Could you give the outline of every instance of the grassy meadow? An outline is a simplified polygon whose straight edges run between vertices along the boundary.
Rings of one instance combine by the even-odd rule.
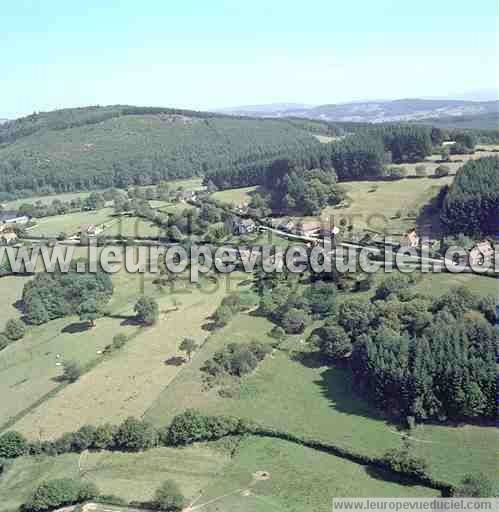
[[[211,336],[209,341],[195,357],[191,366],[179,375],[146,413],[145,417],[159,425],[167,424],[175,414],[189,407],[198,408],[209,414],[227,414],[251,419],[282,430],[335,443],[340,446],[374,456],[380,456],[388,449],[400,446],[400,431],[353,392],[350,372],[344,368],[324,366],[308,348],[305,335],[289,337],[287,343],[263,362],[256,371],[242,379],[240,388],[233,398],[221,398],[216,388],[206,390],[203,385],[203,374],[200,370],[205,360],[229,342],[246,342],[255,339],[264,341],[272,325],[267,319],[240,313],[227,327]],[[428,461],[432,476],[457,483],[465,473],[482,471],[495,475],[496,457],[490,446],[497,446],[497,431],[492,427],[419,425],[412,433],[414,450]]]
[[[29,276],[5,276],[0,278],[0,295],[1,299],[0,318],[0,331],[2,331],[7,321],[11,318],[17,318],[21,316],[21,312],[16,306],[17,302],[22,298],[23,285],[31,279]]]
[[[21,418],[13,427],[32,439],[38,435],[39,428],[42,424],[45,438],[56,437],[67,431],[75,430],[84,424],[117,423],[131,415],[140,417],[152,404],[162,392],[185,368],[178,360],[182,355],[177,348],[184,337],[194,337],[200,344],[207,335],[206,327],[210,317],[227,291],[223,284],[216,287],[207,282],[200,288],[193,286],[179,288],[174,294],[168,291],[160,292],[152,283],[153,276],[146,276],[142,282],[140,276],[123,272],[118,279],[120,292],[110,303],[111,310],[116,312],[112,317],[99,320],[96,328],[85,331],[84,336],[93,336],[103,346],[109,344],[117,332],[134,333],[133,337],[121,350],[103,359],[76,382],[67,386]],[[148,295],[156,296],[160,309],[160,319],[154,327],[140,328],[129,324],[128,318],[133,315],[133,306],[142,289]],[[34,369],[20,373],[29,376]],[[9,383],[14,379],[8,371]],[[89,343],[79,345],[88,349]],[[50,331],[51,321],[46,328]],[[109,324],[109,330],[104,330]]]
[[[112,218],[113,208],[104,208],[96,211],[80,212],[42,218],[36,220],[37,224],[32,228],[28,228],[28,235],[37,236],[55,237],[62,232],[69,236],[77,233],[81,225],[86,224],[93,224],[97,226],[108,223],[115,222]]]
[[[394,181],[367,181],[343,183],[342,186],[347,193],[348,197],[346,206],[332,207],[326,208],[322,214],[323,219],[331,216],[335,219],[351,219],[355,229],[369,229],[377,232],[389,234],[400,234],[415,226],[419,209],[430,202],[432,198],[436,197],[442,187],[451,183],[452,177],[437,179],[427,178],[405,179]]]
[[[225,203],[235,205],[248,204],[251,200],[251,193],[257,190],[257,187],[244,187],[242,188],[238,188],[219,191],[215,192],[211,197],[216,200]]]
[[[5,512],[17,509],[29,496],[40,483],[48,479],[73,477],[96,483],[103,494],[112,494],[120,496],[129,501],[146,501],[151,499],[163,480],[172,479],[179,485],[184,495],[190,501],[198,497],[201,490],[214,484],[229,461],[228,455],[207,445],[197,445],[181,449],[159,448],[140,453],[128,453],[106,452],[75,454],[66,454],[54,457],[40,456],[18,458],[0,479],[0,511]]]
[[[438,491],[418,486],[411,486],[385,480],[386,475],[373,471],[355,463],[281,440],[249,437],[244,439],[221,476],[207,488],[196,504],[205,512],[227,512],[231,511],[246,512],[264,512],[268,511],[295,512],[310,510],[317,512],[326,512],[331,510],[331,498],[353,496],[360,497],[430,497],[439,495]],[[259,480],[257,472],[266,471],[270,477],[265,480]]]

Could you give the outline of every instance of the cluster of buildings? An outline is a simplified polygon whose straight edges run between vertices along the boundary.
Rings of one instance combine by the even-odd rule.
[[[15,230],[16,226],[27,224],[30,220],[28,216],[23,215],[21,216],[15,211],[2,210],[0,213],[0,244],[11,244],[17,241],[18,237]]]
[[[313,221],[297,222],[289,221],[283,224],[277,224],[276,229],[300,236],[307,237],[311,237],[324,238],[329,237],[333,238],[339,235],[340,229],[335,225],[325,221],[324,222],[318,221]]]
[[[492,262],[495,255],[494,247],[491,241],[487,240],[483,240],[476,243],[469,251],[463,263],[474,266],[480,266],[487,262]],[[417,248],[421,245],[421,241],[420,237],[415,229],[411,229],[403,236],[400,242],[400,247],[410,247]]]

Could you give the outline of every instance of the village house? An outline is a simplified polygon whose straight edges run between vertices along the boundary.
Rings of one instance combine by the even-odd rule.
[[[98,231],[96,226],[92,224],[84,224],[80,226],[79,233],[81,235],[94,236],[96,235]]]
[[[18,238],[14,230],[2,229],[0,231],[0,245],[8,245],[16,242]]]
[[[296,234],[303,236],[310,237],[329,238],[329,237],[333,238],[339,234],[340,230],[338,227],[327,222],[315,221],[310,221],[297,225],[295,230]]]
[[[234,222],[233,233],[239,235],[243,235],[254,232],[257,227],[256,223],[251,219],[238,219]]]
[[[25,224],[29,222],[29,217],[25,215],[20,215],[15,211],[0,211],[0,224],[11,225],[20,225]]]
[[[418,234],[417,233],[416,229],[410,229],[402,238],[400,244],[401,247],[411,247],[415,248],[419,246],[420,244],[420,238]]]
[[[185,203],[189,201],[194,201],[198,198],[197,197],[196,193],[193,191],[188,191],[180,190],[176,195],[176,199],[178,202]]]
[[[295,229],[295,233],[302,236],[310,237],[317,236],[320,234],[322,227],[321,223],[317,221],[312,221],[308,222],[304,222],[297,225]]]
[[[487,240],[479,242],[470,250],[468,258],[468,262],[470,265],[479,266],[489,262],[493,260],[494,254],[494,248],[491,242]]]

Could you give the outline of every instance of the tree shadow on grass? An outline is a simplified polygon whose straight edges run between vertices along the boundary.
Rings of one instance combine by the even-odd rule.
[[[62,330],[61,328],[61,333],[67,334],[65,333],[73,334],[85,332],[91,329],[91,325],[87,322],[86,321],[82,322],[76,322],[66,325]]]
[[[170,366],[182,366],[185,362],[186,364],[186,360],[184,357],[180,356],[173,356],[168,359],[164,361],[164,364]]]
[[[320,373],[320,379],[313,382],[319,386],[323,396],[327,399],[331,407],[340,412],[386,422],[391,423],[388,419],[375,409],[365,400],[355,392],[351,372],[347,367],[332,366]]]
[[[202,323],[201,329],[208,332],[213,332],[220,328],[219,327],[213,320],[212,322],[209,318],[209,321],[203,324]]]
[[[364,466],[365,472],[371,477],[377,480],[391,482],[410,487],[418,486],[422,485],[420,483],[416,483],[412,480],[406,477],[401,476],[387,470],[373,466]]]
[[[24,302],[20,299],[12,303],[12,307],[19,311],[19,312],[24,313],[25,309],[24,306]]]
[[[290,356],[291,360],[301,363],[304,366],[308,368],[318,368],[322,367],[326,364],[324,360],[321,356],[319,352],[305,351],[295,351],[297,350],[291,352]]]

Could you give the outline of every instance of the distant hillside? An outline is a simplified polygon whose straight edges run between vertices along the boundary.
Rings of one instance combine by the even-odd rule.
[[[452,117],[432,118],[426,119],[420,122],[442,128],[454,129],[469,129],[492,130],[499,130],[499,112],[490,112],[483,114],[456,116]]]
[[[110,106],[59,110],[52,112],[35,114],[0,125],[0,189],[4,194],[19,195],[27,191],[42,192],[47,190],[66,191],[148,184],[164,180],[202,175],[213,169],[237,168],[242,171],[268,165],[276,158],[306,158],[321,146],[317,139],[303,126],[307,123],[283,120],[238,118],[216,114],[173,109],[120,106]]]
[[[224,108],[217,110],[218,112],[233,115],[248,116],[246,115],[256,116],[276,114],[277,115],[283,112],[302,110],[312,108],[312,106],[299,103],[275,103],[271,104],[252,105]]]
[[[236,113],[240,115],[254,115],[270,117],[300,117],[328,121],[367,122],[378,123],[383,122],[412,121],[453,117],[472,116],[499,112],[499,101],[437,100],[404,99],[391,101],[373,101],[326,105],[311,107],[284,107],[280,109],[271,104],[266,110],[261,104],[256,112],[250,108],[246,110],[242,107],[224,110],[225,112]]]

